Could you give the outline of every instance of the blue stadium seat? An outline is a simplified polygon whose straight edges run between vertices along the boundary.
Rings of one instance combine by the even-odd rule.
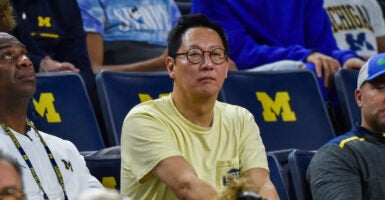
[[[157,98],[163,95],[168,95],[172,90],[173,80],[169,77],[167,72],[122,72],[102,71],[96,75],[96,82],[104,120],[106,124],[106,128],[111,145],[120,145],[121,128],[124,118],[132,107],[144,101]]]
[[[254,114],[255,119],[260,129],[261,135],[267,151],[270,151],[295,148],[298,149],[312,150],[317,149],[335,136],[333,128],[318,87],[315,75],[310,70],[296,70],[294,71],[256,72],[240,71],[230,71],[221,91],[221,99],[226,102],[244,107]]]
[[[105,188],[120,190],[120,169],[121,165],[120,146],[112,146],[114,147],[109,147],[85,156],[84,157],[88,168],[91,174],[99,180]]]
[[[276,189],[281,200],[287,200],[289,199],[288,195],[288,191],[286,186],[284,176],[282,173],[282,169],[276,157],[272,154],[268,153],[267,156],[268,163],[270,171],[270,178],[274,185]]]
[[[288,159],[289,163],[289,167],[291,178],[293,185],[296,197],[297,200],[310,200],[313,198],[312,197],[309,184],[306,179],[306,172],[309,164],[311,160],[315,153],[315,151],[293,150],[289,155]]]
[[[94,111],[89,98],[82,78],[79,74],[71,72],[54,72],[50,73],[37,73],[37,90],[30,105],[28,116],[35,124],[38,129],[61,138],[72,141],[79,150],[83,152],[88,151],[93,151],[101,149],[105,147]]]
[[[360,109],[357,105],[355,99],[355,90],[357,87],[357,81],[359,70],[353,70],[341,69],[334,74],[335,84],[336,89],[342,113],[343,121],[345,126],[349,131],[353,127],[355,123],[361,121],[361,113]]]

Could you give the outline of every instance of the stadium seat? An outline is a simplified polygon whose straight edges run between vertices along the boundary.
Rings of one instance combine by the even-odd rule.
[[[37,73],[37,90],[34,95],[30,106],[28,116],[35,124],[38,129],[47,133],[52,134],[64,139],[72,141],[78,149],[82,152],[99,150],[105,147],[99,126],[82,78],[79,74],[71,72],[53,72],[49,73]]]
[[[352,70],[342,69],[337,71],[334,75],[335,83],[336,90],[342,113],[344,124],[348,131],[353,127],[355,123],[361,121],[361,113],[360,109],[357,105],[355,100],[355,96],[354,94],[357,87],[357,81],[359,70]]]
[[[310,70],[294,70],[292,71],[249,72],[247,71],[230,71],[221,91],[221,99],[226,102],[247,108],[253,114],[260,129],[261,135],[267,151],[290,149],[294,148],[299,149],[312,150],[317,149],[335,136],[334,131],[323,100],[321,96],[315,76]]]
[[[104,120],[106,124],[106,128],[111,145],[120,145],[120,139],[122,123],[125,117],[131,108],[140,103],[148,100],[157,98],[163,95],[168,95],[172,90],[172,79],[169,77],[167,72],[122,72],[102,71],[96,75],[96,82]]]
[[[280,200],[287,200],[289,199],[288,195],[288,191],[286,186],[284,177],[282,173],[282,169],[276,157],[272,154],[269,154],[268,152],[267,156],[268,164],[270,172],[270,178],[274,185],[277,191],[280,198]]]
[[[121,165],[120,146],[112,146],[114,147],[109,147],[88,155],[84,156],[86,164],[89,169],[91,174],[99,180],[105,188],[120,190],[120,169]]]
[[[289,164],[289,168],[292,182],[297,200],[311,200],[312,198],[309,184],[306,179],[306,172],[309,164],[311,160],[315,153],[315,151],[295,150],[290,153],[288,158]]]

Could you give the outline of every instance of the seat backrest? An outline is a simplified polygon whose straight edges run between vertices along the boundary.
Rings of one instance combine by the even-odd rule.
[[[281,166],[280,166],[279,162],[276,157],[272,154],[269,154],[268,152],[267,156],[268,164],[270,172],[270,178],[274,185],[276,189],[281,200],[287,200],[289,199],[288,194],[288,190],[286,186],[284,177]]]
[[[236,71],[230,71],[221,91],[222,100],[226,102],[247,108],[253,114],[260,129],[261,135],[267,151],[287,149],[293,148],[310,150],[317,149],[335,136],[334,131],[323,100],[320,93],[315,76],[310,70],[294,70],[292,71],[258,72]]]
[[[38,129],[61,138],[69,140],[75,144],[79,151],[92,151],[101,149],[105,147],[104,144],[99,126],[91,103],[89,98],[82,78],[79,74],[71,72],[55,72],[50,73],[37,73],[37,90],[33,97],[30,110],[28,117],[33,121]]]
[[[168,94],[172,91],[173,82],[171,78],[169,77],[167,72],[121,72],[103,71],[97,74],[96,79],[97,88],[103,115],[109,139],[109,143],[112,145],[120,145],[121,127],[125,117],[131,108],[140,103],[151,99],[155,99]]]
[[[84,157],[86,162],[86,164],[92,175],[100,181],[105,188],[120,190],[120,174],[121,160],[121,156],[119,155],[88,155]]]
[[[306,179],[306,172],[309,164],[311,160],[315,153],[315,151],[297,150],[295,150],[290,153],[288,158],[290,175],[294,189],[297,200],[311,200],[312,198],[309,184]]]
[[[357,87],[357,81],[359,70],[353,70],[341,69],[334,74],[335,84],[336,89],[338,98],[340,105],[345,126],[349,130],[354,127],[354,124],[361,121],[361,113],[360,109],[356,103],[355,98],[355,90]]]

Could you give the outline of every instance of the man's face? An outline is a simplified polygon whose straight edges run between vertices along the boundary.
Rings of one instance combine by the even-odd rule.
[[[13,97],[20,96],[31,97],[34,93],[36,89],[36,79],[34,69],[31,60],[27,56],[27,52],[25,48],[21,43],[14,39],[5,38],[0,38],[0,95]]]
[[[360,89],[356,91],[356,100],[358,105],[361,109],[362,121],[362,126],[363,126],[373,131],[385,132],[385,75],[383,75],[369,82],[364,83]]]
[[[22,200],[24,199],[24,195],[23,195],[21,178],[20,176],[10,163],[7,162],[1,159],[0,164],[0,199],[18,200]]]
[[[194,48],[190,58],[198,58],[200,55],[193,52],[204,53],[204,58],[198,63],[194,64],[189,61],[185,55],[178,55],[175,59],[169,58],[167,62],[170,77],[174,79],[175,89],[192,96],[205,97],[216,96],[220,90],[227,75],[229,64],[227,57],[223,63],[217,61],[221,59],[216,59],[219,54],[217,53],[224,49],[220,36],[212,29],[200,27],[195,27],[187,30],[182,37],[182,43],[176,54],[184,53]],[[220,64],[215,64],[211,58],[212,58]]]

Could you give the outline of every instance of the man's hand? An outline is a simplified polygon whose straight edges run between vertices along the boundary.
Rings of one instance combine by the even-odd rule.
[[[317,52],[313,52],[307,57],[306,62],[312,63],[315,65],[317,78],[318,77],[323,77],[324,79],[324,86],[329,88],[329,84],[333,77],[333,74],[341,67],[339,61],[331,57]]]
[[[72,71],[78,73],[81,71],[72,64],[73,63],[65,62],[59,62],[52,59],[51,57],[47,56],[45,58],[41,60],[40,65],[39,71],[42,72],[49,72],[68,71]]]

